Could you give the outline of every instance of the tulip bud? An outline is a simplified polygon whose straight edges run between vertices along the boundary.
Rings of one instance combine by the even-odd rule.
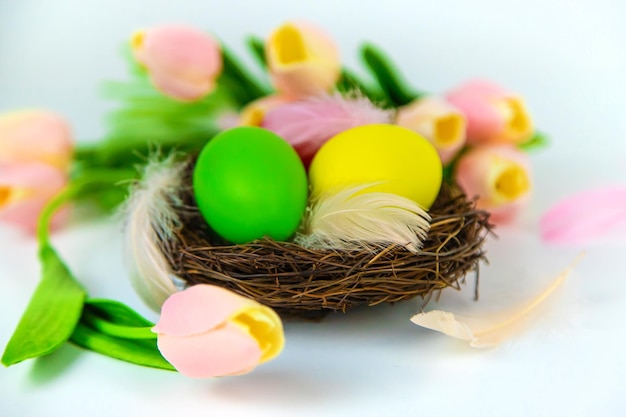
[[[272,95],[268,96],[265,96],[251,102],[242,109],[239,119],[239,125],[246,126],[261,126],[267,113],[276,108],[291,101],[293,101],[284,96],[276,95]]]
[[[449,102],[465,114],[467,122],[467,143],[472,144],[483,144],[487,143],[494,144],[503,143],[520,144],[530,139],[533,132],[533,124],[530,116],[523,101],[519,96],[515,95],[492,83],[485,81],[471,81],[449,92],[446,97]]]
[[[270,308],[218,286],[200,284],[188,288],[169,297],[162,306],[161,317],[153,330],[158,335],[157,344],[161,353],[181,374],[195,378],[245,374],[253,370],[256,366],[273,358],[279,354],[284,344],[283,324],[277,314]]]
[[[211,37],[205,33],[190,27],[178,26],[164,26],[144,31],[139,31],[134,34],[131,43],[135,59],[146,68],[151,80],[157,89],[169,97],[182,101],[192,101],[200,99],[208,94],[214,89],[216,80],[222,69],[222,58],[219,44]]]
[[[47,164],[65,171],[71,160],[73,147],[70,128],[63,118],[53,113],[41,110],[23,110],[0,115],[0,163],[26,163],[37,162]]]
[[[477,207],[491,212],[493,222],[498,223],[503,223],[511,220],[529,199],[532,186],[528,159],[526,155],[511,145],[486,145],[471,149],[460,158],[455,170],[455,180],[469,197],[479,196]]]
[[[340,76],[340,70],[339,53],[334,43],[325,33],[315,26],[301,22],[285,24],[274,31],[270,36],[266,44],[266,56],[271,79],[279,92],[290,97],[305,97],[330,91],[334,87]]]
[[[437,151],[443,163],[446,164],[452,160],[465,143],[466,135],[466,128],[465,117],[458,109],[441,99],[434,97],[428,97],[416,100],[400,108],[396,117],[396,124],[412,129],[423,136],[431,142]]]
[[[39,163],[0,163],[0,221],[12,224],[31,232],[35,231],[39,214],[47,202],[67,184],[67,177],[65,173],[54,167]]]

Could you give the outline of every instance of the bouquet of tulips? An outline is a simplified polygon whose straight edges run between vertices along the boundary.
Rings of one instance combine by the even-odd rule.
[[[490,211],[495,222],[511,221],[528,199],[532,185],[526,149],[543,144],[521,97],[488,81],[472,80],[440,95],[420,93],[405,82],[386,56],[373,45],[362,46],[362,58],[373,79],[366,81],[342,66],[337,46],[323,30],[303,22],[290,22],[274,30],[267,39],[249,38],[249,47],[260,66],[268,72],[268,81],[251,75],[225,45],[203,31],[183,26],[162,26],[134,33],[126,49],[133,78],[127,82],[110,82],[105,85],[106,96],[122,103],[109,117],[109,134],[101,142],[74,146],[69,125],[61,116],[42,110],[27,110],[0,115],[0,220],[37,233],[43,277],[1,360],[6,366],[50,353],[67,341],[97,352],[140,365],[178,371],[192,377],[244,374],[280,353],[284,340],[281,318],[270,308],[223,288],[204,284],[186,287],[158,269],[162,259],[152,251],[154,225],[149,223],[141,257],[151,260],[148,268],[140,268],[136,283],[145,302],[161,311],[160,321],[154,325],[120,302],[90,298],[50,243],[49,229],[63,224],[69,213],[67,203],[91,202],[107,213],[121,205],[128,197],[127,185],[148,176],[163,190],[174,190],[181,185],[152,173],[150,166],[143,171],[135,169],[153,154],[164,155],[167,162],[179,155],[198,155],[216,135],[264,131],[286,140],[302,169],[309,169],[312,193],[316,195],[315,176],[323,183],[320,156],[333,138],[348,132],[361,132],[342,155],[366,146],[365,137],[373,136],[383,155],[391,146],[396,135],[413,135],[423,141],[425,161],[409,166],[385,168],[406,177],[428,165],[431,175],[418,196],[384,188],[377,189],[376,197],[392,198],[394,207],[411,214],[416,225],[409,230],[415,237],[416,229],[427,229],[427,210],[435,198],[442,180],[459,185],[468,196],[477,198],[478,208]],[[362,237],[363,226],[356,234],[337,224],[308,223],[310,231],[301,233],[303,244],[328,243],[328,234],[342,233],[333,242],[347,242],[353,237],[405,244],[410,250],[419,251],[420,242],[398,242],[378,231]],[[371,177],[368,165],[356,190],[345,199],[355,203],[367,182],[378,183],[386,178]],[[355,168],[342,159],[332,169],[354,175]],[[130,232],[141,231],[142,216],[136,216]],[[150,195],[150,186],[132,190]],[[369,223],[384,222],[382,214]],[[166,226],[157,232],[168,234]]]

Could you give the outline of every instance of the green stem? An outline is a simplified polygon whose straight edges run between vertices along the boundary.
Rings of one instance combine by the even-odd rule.
[[[52,217],[60,207],[61,207],[72,198],[76,191],[70,184],[64,190],[51,199],[43,209],[39,216],[37,226],[37,238],[41,249],[50,245],[49,238],[49,227]]]
[[[38,219],[36,234],[41,247],[49,246],[49,225],[53,215],[66,203],[79,196],[83,197],[83,194],[89,193],[89,188],[95,188],[96,185],[107,184],[114,184],[134,178],[136,175],[136,170],[126,169],[101,169],[84,172],[80,177],[74,179],[44,207]]]
[[[151,331],[153,326],[140,327],[126,326],[112,323],[93,314],[89,313],[83,315],[82,322],[87,325],[100,332],[114,337],[126,339],[157,339],[157,334]]]

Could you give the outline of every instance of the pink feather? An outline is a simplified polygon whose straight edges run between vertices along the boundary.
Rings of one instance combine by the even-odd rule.
[[[266,114],[262,123],[262,127],[271,130],[289,142],[296,150],[307,167],[314,155],[325,142],[337,134],[353,127],[369,124],[391,123],[391,113],[377,107],[365,98],[346,98],[337,94],[331,96],[313,97],[300,101],[285,104],[271,110]]]
[[[540,222],[541,235],[544,241],[555,243],[585,243],[590,240],[608,234],[626,226],[626,186],[614,186],[612,187],[593,189],[578,193],[565,199],[558,203],[545,213]]]

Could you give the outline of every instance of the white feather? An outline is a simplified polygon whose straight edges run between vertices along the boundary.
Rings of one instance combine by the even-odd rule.
[[[172,294],[178,291],[176,283],[178,279],[174,276],[171,267],[159,245],[160,241],[171,238],[174,229],[180,226],[180,221],[172,205],[179,203],[178,196],[180,191],[185,163],[176,162],[172,156],[161,161],[151,161],[145,168],[143,178],[132,191],[125,206],[126,219],[125,232],[125,261],[130,273],[131,283],[139,295],[152,309],[159,311],[164,301]]]
[[[302,230],[295,238],[296,243],[312,249],[339,249],[346,250],[375,249],[392,244],[403,246],[413,252],[419,252],[430,229],[430,217],[426,211],[410,199],[395,194],[376,192],[358,193],[371,185],[362,185],[344,189],[334,194],[322,196],[312,203],[307,213]]]

